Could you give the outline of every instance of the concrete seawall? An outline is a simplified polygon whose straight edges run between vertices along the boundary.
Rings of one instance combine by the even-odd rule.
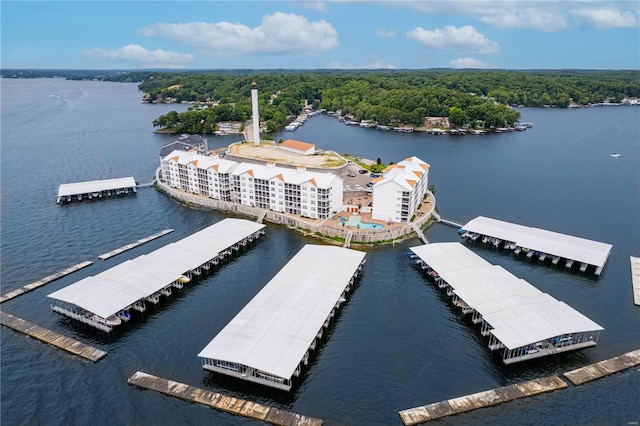
[[[182,202],[212,209],[258,218],[266,211],[263,209],[218,200],[195,194],[188,193],[171,187],[160,180],[158,176],[160,169],[156,169],[156,184],[161,191]],[[299,229],[311,235],[346,239],[349,232],[354,229],[333,227],[324,225],[322,220],[305,219],[297,216],[267,210],[264,219],[271,223],[285,225],[292,228]],[[386,241],[406,239],[415,235],[413,227],[408,225],[393,229],[371,230],[359,230],[352,235],[351,243],[365,244]],[[436,203],[435,198],[430,212],[426,213],[412,223],[422,229],[428,224],[435,209]]]

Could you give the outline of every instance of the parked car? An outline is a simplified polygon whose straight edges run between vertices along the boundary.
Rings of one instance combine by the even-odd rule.
[[[359,172],[360,174],[364,174],[368,173],[368,170],[364,169],[360,169]]]

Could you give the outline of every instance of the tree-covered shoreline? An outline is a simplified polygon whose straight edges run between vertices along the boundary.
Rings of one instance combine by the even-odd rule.
[[[281,129],[303,110],[306,104],[316,109],[338,110],[356,120],[372,120],[381,125],[393,126],[400,125],[423,126],[426,117],[446,117],[451,127],[499,127],[513,125],[521,115],[510,106],[537,107],[555,107],[586,106],[604,102],[619,103],[624,99],[640,97],[640,70],[471,70],[434,69],[426,70],[230,70],[164,71],[142,70],[137,71],[115,70],[12,70],[2,69],[3,78],[37,78],[58,76],[69,79],[86,79],[123,82],[138,82],[146,102],[186,102],[194,104],[183,114],[173,111],[154,120],[154,126],[163,129],[172,129],[178,133],[213,134],[217,129],[217,122],[245,121],[251,118],[251,82],[258,82],[260,115],[269,133]]]
[[[224,121],[245,121],[251,117],[250,93],[252,81],[258,82],[260,115],[270,132],[280,129],[304,109],[305,103],[317,109],[338,110],[356,120],[373,120],[382,125],[408,124],[421,127],[426,117],[447,117],[451,126],[470,127],[481,125],[486,128],[508,126],[516,122],[521,114],[509,106],[540,107],[564,107],[594,104],[604,102],[619,103],[625,98],[640,96],[640,71],[544,71],[464,70],[391,71],[387,70],[369,71],[285,71],[274,71],[225,71],[201,73],[159,73],[151,75],[140,84],[140,90],[145,92],[145,102],[193,102],[194,106],[184,113],[171,113],[154,120],[155,127],[173,128],[180,133],[213,133],[216,129],[216,123]]]

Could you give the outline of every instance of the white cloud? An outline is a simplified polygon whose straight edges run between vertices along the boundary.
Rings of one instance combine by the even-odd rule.
[[[396,36],[396,33],[392,31],[379,28],[378,27],[375,31],[377,36],[384,38],[391,38]]]
[[[451,68],[462,69],[470,68],[477,69],[481,69],[496,68],[495,66],[479,60],[469,57],[460,58],[456,59],[450,61],[449,64]]]
[[[82,51],[81,54],[96,59],[116,60],[129,62],[145,68],[182,68],[195,60],[194,56],[190,54],[185,54],[159,49],[151,51],[137,44],[132,44],[116,49],[103,49],[99,48]]]
[[[321,12],[326,12],[327,10],[327,3],[323,1],[298,1],[297,4],[307,8]]]
[[[139,29],[138,34],[145,36],[162,36],[174,41],[188,43],[205,54],[217,57],[226,57],[256,53],[300,56],[333,49],[338,46],[337,31],[325,20],[311,22],[302,16],[278,12],[272,15],[265,15],[260,26],[252,28],[245,25],[226,22],[213,23],[197,22],[175,24],[169,23],[158,23]]]
[[[622,11],[605,8],[581,8],[579,9],[571,9],[570,12],[573,17],[580,23],[589,27],[592,27],[600,29],[605,29],[627,27],[638,27],[638,19],[631,11]]]
[[[388,4],[410,8],[424,13],[447,16],[468,16],[488,25],[501,28],[517,28],[532,29],[549,32],[563,30],[569,27],[563,7],[567,4],[571,4],[575,2],[553,1],[505,1],[475,0],[473,1],[410,1],[388,2]]]
[[[419,27],[407,33],[407,37],[411,38],[421,43],[424,47],[442,50],[449,50],[479,54],[491,54],[500,51],[500,46],[495,42],[490,40],[484,35],[478,32],[474,27],[468,26],[464,26],[459,28],[452,26],[447,26],[441,29],[427,30]]]

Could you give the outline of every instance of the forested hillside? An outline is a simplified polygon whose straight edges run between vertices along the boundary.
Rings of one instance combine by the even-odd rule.
[[[292,115],[297,115],[307,103],[317,109],[338,110],[353,116],[356,121],[371,119],[383,125],[406,123],[418,126],[423,124],[425,117],[448,117],[450,122],[456,126],[473,125],[481,121],[486,127],[510,125],[519,119],[519,113],[508,106],[515,105],[534,107],[567,107],[571,104],[586,105],[608,101],[614,103],[620,102],[624,97],[640,97],[640,71],[516,71],[494,70],[358,71],[281,71],[224,71],[151,74],[139,87],[145,94],[146,102],[172,102],[193,101],[200,104],[183,113],[172,113],[159,117],[153,124],[159,127],[175,128],[180,133],[213,133],[219,121],[244,121],[251,117],[250,94],[252,81],[258,82],[261,120],[267,122],[268,132],[282,128]]]

